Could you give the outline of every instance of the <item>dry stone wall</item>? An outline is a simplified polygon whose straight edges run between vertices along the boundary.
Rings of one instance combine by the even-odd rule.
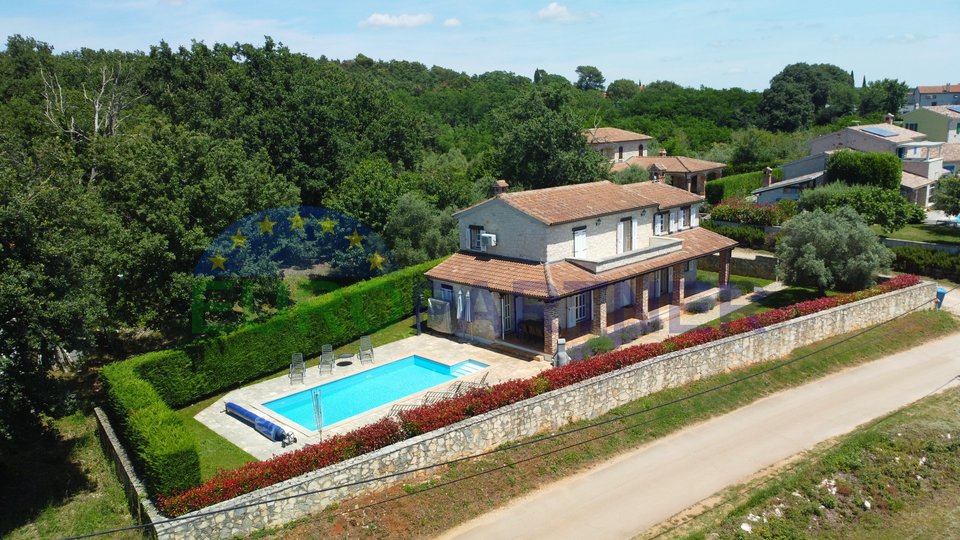
[[[598,417],[614,408],[663,389],[682,385],[701,378],[751,364],[783,357],[795,349],[840,334],[867,327],[896,317],[914,309],[930,309],[935,298],[935,283],[922,283],[915,286],[799,318],[762,329],[673,353],[565,388],[553,391],[397,444],[207,508],[170,523],[155,523],[158,538],[208,539],[245,535],[260,529],[279,526],[318,511],[346,497],[431,473],[430,466],[453,459],[469,456],[495,447],[506,441],[515,441],[546,431],[559,429],[573,421]],[[338,487],[388,475],[394,476],[361,485]]]

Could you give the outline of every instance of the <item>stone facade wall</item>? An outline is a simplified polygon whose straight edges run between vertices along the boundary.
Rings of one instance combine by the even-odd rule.
[[[935,284],[930,282],[857,302],[693,348],[673,353],[529,399],[396,444],[391,446],[198,511],[196,518],[156,524],[159,538],[225,538],[283,524],[304,517],[346,497],[431,474],[431,465],[489,450],[507,441],[516,441],[547,431],[555,431],[574,421],[595,418],[615,408],[655,392],[750,364],[784,357],[793,350],[836,335],[867,327],[885,321],[914,309],[932,307],[935,296]],[[360,485],[337,487],[345,484],[394,474],[398,475]]]
[[[470,250],[470,226],[480,226],[486,232],[497,235],[497,245],[489,247],[486,252],[487,254],[537,261],[546,258],[546,236],[547,226],[498,199],[495,199],[464,211],[458,218],[458,226],[461,250]]]
[[[777,258],[771,255],[755,254],[754,258],[743,257],[734,251],[730,259],[730,274],[735,275],[757,277],[776,280],[776,270]],[[715,272],[719,271],[719,255],[715,254],[698,259],[699,267],[701,269]]]

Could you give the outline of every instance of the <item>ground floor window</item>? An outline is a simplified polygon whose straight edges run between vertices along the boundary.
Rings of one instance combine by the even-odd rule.
[[[587,319],[589,315],[589,310],[588,308],[590,299],[589,297],[590,293],[581,293],[573,297],[574,305],[574,316],[576,323]]]

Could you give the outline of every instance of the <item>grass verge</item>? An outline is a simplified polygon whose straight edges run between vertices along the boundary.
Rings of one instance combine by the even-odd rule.
[[[833,538],[891,540],[905,538],[960,538],[960,420],[956,413],[960,406],[960,389],[954,388],[939,395],[931,396],[882,418],[806,455],[793,464],[788,472],[756,482],[745,490],[738,486],[726,491],[721,512],[708,512],[674,530],[664,532],[659,538],[686,538],[690,540],[710,538]]]
[[[738,288],[746,294],[751,293],[755,287],[764,287],[774,281],[763,278],[734,275],[731,275],[729,279],[729,285]],[[697,281],[703,282],[711,285],[717,287],[719,282],[717,272],[701,270],[697,270]]]
[[[797,357],[831,344],[836,345],[804,360],[759,376],[743,384],[735,384],[699,397],[655,410],[639,418],[624,419],[593,430],[587,430],[441,469],[425,483],[394,487],[379,493],[344,501],[291,528],[265,535],[272,538],[307,538],[335,536],[397,538],[430,536],[455,526],[537,488],[684,427],[735,409],[770,394],[819,378],[826,374],[906,349],[958,330],[958,321],[946,311],[926,311],[912,314],[845,341],[848,336],[840,336],[794,351],[791,357]],[[763,370],[779,362],[770,362],[700,380],[684,387],[662,391],[631,403],[593,421],[577,423],[573,427],[602,421],[647,409]],[[612,433],[606,437],[586,442],[600,433]],[[554,451],[547,460],[535,456]],[[577,443],[585,443],[572,448],[562,448]]]
[[[925,242],[949,244],[960,244],[960,228],[929,224],[909,224],[901,229],[892,233],[885,233],[877,224],[871,227],[878,235],[895,239]]]
[[[184,421],[186,427],[197,440],[201,471],[201,482],[210,479],[218,470],[235,468],[256,459],[195,419],[194,416],[221,398],[225,392],[177,410],[176,414]],[[410,337],[416,334],[414,317],[409,317],[370,335],[374,347]],[[348,353],[356,353],[359,349],[359,339],[335,349],[335,354]],[[288,372],[284,370],[263,377],[248,384],[252,384],[277,377],[286,376]],[[308,369],[317,367],[318,357],[307,361]],[[422,329],[426,329],[426,315],[423,315]]]
[[[799,287],[789,287],[778,291],[774,292],[754,302],[748,304],[741,308],[726,314],[706,324],[705,326],[717,327],[724,322],[749,316],[801,302],[815,299],[820,297],[819,292],[814,289]],[[832,296],[838,294],[829,290],[826,296]]]
[[[110,461],[105,457],[96,434],[96,423],[92,414],[77,413],[51,422],[48,438],[24,442],[0,457],[0,537],[13,540],[40,538],[59,538],[130,525],[134,521],[127,508],[124,494]],[[112,535],[111,538],[126,539],[142,538],[135,532]]]

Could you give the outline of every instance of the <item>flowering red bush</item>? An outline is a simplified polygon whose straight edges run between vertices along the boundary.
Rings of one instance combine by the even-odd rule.
[[[158,497],[158,508],[167,515],[177,516],[313,471],[420,434],[444,427],[465,419],[525,400],[545,391],[558,389],[677,350],[693,347],[855,301],[915,285],[921,281],[914,275],[900,275],[870,289],[853,293],[808,301],[723,323],[717,328],[698,328],[656,343],[642,344],[598,355],[585,360],[546,370],[532,378],[508,380],[486,389],[477,389],[460,396],[402,412],[400,422],[385,419],[299,450],[263,461],[250,463],[230,471],[222,471],[201,486],[176,494]]]

